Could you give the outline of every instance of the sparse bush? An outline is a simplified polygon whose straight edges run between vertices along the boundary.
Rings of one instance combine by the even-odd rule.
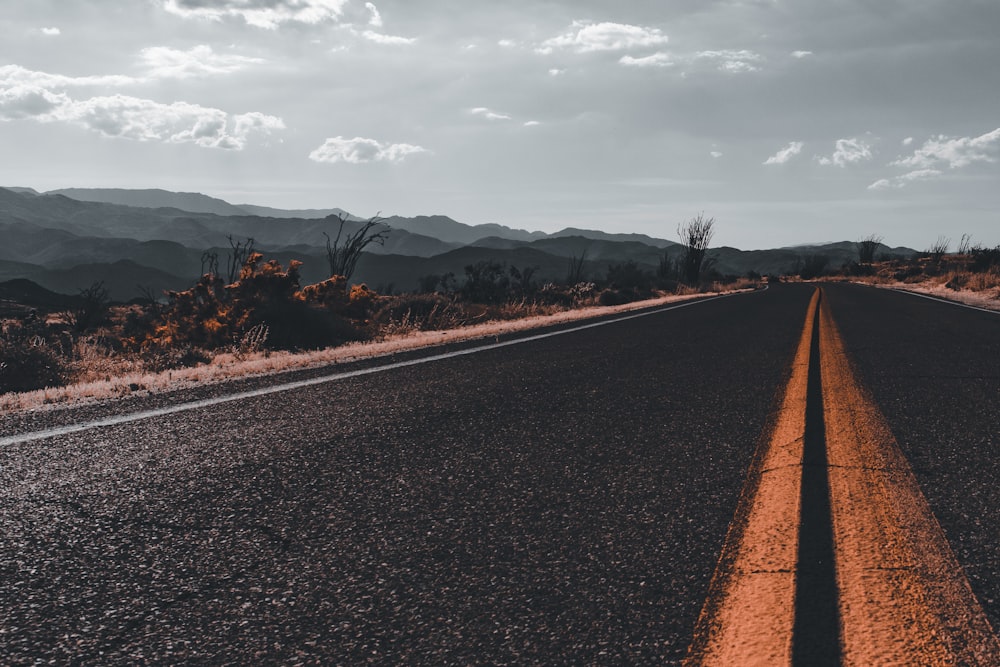
[[[681,243],[686,247],[683,258],[684,274],[684,281],[691,285],[695,285],[699,283],[703,266],[704,259],[714,234],[714,218],[705,218],[704,213],[700,213],[689,221],[679,225],[677,230]]]
[[[461,297],[467,301],[484,304],[495,304],[500,303],[508,299],[511,282],[506,270],[506,264],[489,260],[483,260],[465,267],[466,280],[460,289]]]
[[[650,294],[654,277],[648,272],[644,270],[632,259],[619,264],[609,265],[607,272],[606,280],[610,288],[619,290],[632,291],[638,294]]]
[[[104,287],[103,281],[99,281],[80,291],[77,305],[64,313],[61,318],[77,333],[83,333],[96,327],[103,323],[110,303],[109,291]]]
[[[862,239],[856,244],[859,256],[859,264],[871,264],[874,260],[875,254],[882,241],[882,237],[876,234],[872,234]]]
[[[972,257],[972,261],[969,267],[970,271],[980,273],[989,271],[995,267],[1000,267],[1000,245],[993,248],[987,248],[977,247],[972,249],[971,253]]]
[[[570,258],[566,281],[566,285],[575,285],[584,281],[585,264],[587,255],[586,247],[578,258],[575,254]]]
[[[928,255],[936,262],[940,261],[948,251],[952,239],[942,236],[938,237],[936,241],[927,249],[926,254]]]
[[[232,351],[235,358],[239,360],[244,359],[251,355],[262,351],[265,347],[269,334],[269,327],[263,323],[258,323],[239,336],[234,339],[233,347]]]
[[[828,256],[820,254],[811,254],[803,257],[797,274],[804,280],[809,280],[825,275],[829,260]]]
[[[66,360],[59,346],[44,323],[34,316],[30,316],[24,322],[7,322],[0,333],[0,393],[35,390],[64,384],[67,378]]]
[[[167,347],[148,347],[139,353],[139,357],[148,371],[155,372],[160,372],[196,366],[210,362],[212,357],[205,351],[187,344],[182,344],[177,346]]]
[[[333,240],[325,231],[327,257],[331,276],[343,276],[348,282],[353,274],[357,263],[362,253],[367,246],[372,244],[383,245],[391,230],[383,224],[381,219],[376,216],[363,223],[357,231],[344,236],[344,227],[348,220],[346,215],[328,216],[328,219],[336,219],[339,224],[337,235]]]
[[[252,253],[246,260],[235,283],[224,285],[215,275],[207,274],[188,290],[168,293],[170,304],[148,323],[149,329],[144,337],[135,336],[130,339],[140,347],[173,347],[186,346],[211,350],[227,348],[257,326],[266,328],[268,335],[260,344],[269,349],[312,349],[359,339],[359,331],[346,319],[349,313],[364,317],[374,295],[363,286],[357,286],[349,295],[346,291],[346,279],[340,275],[300,290],[298,268],[301,264],[293,260],[286,271],[276,260],[264,261],[261,253]],[[134,317],[131,325],[138,326],[143,319]]]
[[[634,293],[613,289],[603,289],[598,296],[598,303],[602,306],[613,306],[625,304],[635,300]]]

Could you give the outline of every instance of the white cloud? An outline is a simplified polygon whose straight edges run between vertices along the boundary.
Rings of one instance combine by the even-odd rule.
[[[216,54],[209,45],[199,45],[185,52],[167,47],[151,47],[143,49],[140,53],[140,58],[153,77],[172,78],[186,78],[204,75],[227,74],[243,69],[248,66],[265,62],[261,59],[235,55]]]
[[[61,30],[57,27],[45,27],[40,29],[41,33],[46,36],[58,36],[61,34]]]
[[[370,30],[367,30],[360,33],[361,36],[370,41],[381,44],[390,45],[407,45],[415,43],[417,38],[409,38],[398,36],[387,35]]]
[[[881,179],[872,183],[867,189],[872,190],[876,190],[899,189],[905,187],[907,184],[915,181],[931,179],[940,176],[943,172],[933,169],[923,169],[911,171],[905,174],[888,179]]]
[[[27,84],[18,84],[6,87],[0,86],[0,121],[6,121],[44,117],[70,102],[69,97],[64,94],[58,94],[38,86]]]
[[[358,137],[348,139],[338,136],[326,139],[325,143],[310,153],[309,158],[314,161],[324,163],[331,163],[344,162],[355,164],[384,161],[389,162],[399,162],[403,160],[409,155],[428,151],[424,147],[408,144],[385,144],[373,139]]]
[[[792,141],[786,147],[780,150],[775,154],[771,156],[763,163],[764,165],[783,164],[787,162],[800,153],[804,145],[803,142]]]
[[[656,28],[608,22],[596,23],[581,21],[574,21],[569,31],[561,35],[545,40],[537,50],[540,53],[547,54],[556,49],[570,49],[579,53],[621,50],[639,47],[646,47],[666,44],[669,38]]]
[[[964,167],[976,162],[995,162],[1000,150],[1000,127],[992,131],[976,137],[951,138],[941,135],[928,140],[910,156],[894,161],[891,165],[922,169],[933,169],[945,167],[952,169]]]
[[[718,70],[731,73],[747,73],[760,71],[759,63],[763,60],[762,56],[755,52],[747,50],[709,50],[697,52],[694,56],[693,60],[706,60],[714,62]]]
[[[128,76],[110,75],[73,77],[31,70],[15,65],[0,66],[0,87],[21,85],[38,86],[44,88],[62,88],[82,86],[118,86],[131,85],[141,80]]]
[[[216,21],[229,17],[241,18],[249,25],[267,29],[275,29],[284,23],[293,22],[308,24],[315,24],[340,19],[348,0],[162,0],[164,10],[185,18],[193,18]]]
[[[169,143],[193,143],[202,147],[241,150],[245,147],[249,135],[254,131],[266,132],[285,128],[281,118],[258,113],[230,115],[221,110],[183,102],[168,104],[122,95],[106,97],[96,97],[80,101],[73,101],[54,110],[46,117],[39,117],[38,120],[56,120],[70,122],[109,137],[117,137],[141,141],[161,141]]]
[[[169,143],[192,143],[204,147],[240,150],[246,146],[249,136],[255,133],[266,133],[286,127],[280,118],[256,112],[233,115],[221,110],[183,102],[167,104],[120,94],[76,99],[60,89],[86,85],[135,83],[130,77],[67,77],[32,71],[14,66],[0,67],[0,120],[6,121],[31,119],[41,123],[60,122],[79,126],[106,136],[142,141],[159,141]]]
[[[718,151],[710,151],[710,156],[714,158],[719,158],[723,156],[723,153],[722,153]]]
[[[541,125],[540,121],[531,120],[523,123],[524,128],[525,127],[533,127]]]
[[[651,55],[637,58],[627,55],[623,56],[619,59],[619,63],[623,65],[635,67],[672,67],[674,63],[670,55],[663,52],[657,52]]]
[[[820,164],[828,166],[833,165],[841,167],[867,160],[872,159],[871,145],[862,139],[856,138],[838,139],[835,143],[835,152],[829,157],[822,157],[818,160]]]
[[[547,71],[549,75],[554,77],[559,76],[565,73],[566,69],[552,68]]]
[[[493,111],[485,107],[478,107],[468,110],[471,115],[479,116],[489,120],[509,120],[512,118],[510,115]]]
[[[500,46],[504,48],[514,48],[517,44],[513,40],[507,39],[501,39],[496,43]]]
[[[383,22],[382,18],[377,8],[372,2],[365,2],[365,7],[370,12],[369,25],[376,27],[383,27]]]
[[[871,190],[900,189],[913,182],[932,179],[941,176],[945,169],[960,169],[979,162],[992,163],[1000,157],[1000,127],[990,132],[974,137],[963,137],[955,138],[939,135],[928,140],[910,156],[895,160],[889,165],[910,168],[907,173],[889,178],[880,179],[867,187]],[[905,146],[911,146],[914,138],[908,137],[901,142]]]
[[[802,59],[814,55],[812,51],[804,50],[798,50],[791,53],[792,57],[798,59]]]

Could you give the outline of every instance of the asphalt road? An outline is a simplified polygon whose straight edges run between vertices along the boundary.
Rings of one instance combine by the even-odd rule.
[[[765,292],[735,296],[513,346],[7,447],[0,451],[0,660],[12,664],[247,664],[660,664],[683,659],[755,446],[761,437],[800,336],[812,286],[780,284]],[[1000,416],[997,369],[1000,318],[864,288],[830,286],[827,294],[846,343],[903,446],[982,602],[996,624],[1000,563],[996,442]],[[0,420],[3,435],[181,400],[187,395]]]
[[[861,380],[871,392],[902,449],[995,631],[1000,629],[1000,313],[989,313],[937,302],[929,299],[860,286],[834,285],[825,287],[834,317]]]

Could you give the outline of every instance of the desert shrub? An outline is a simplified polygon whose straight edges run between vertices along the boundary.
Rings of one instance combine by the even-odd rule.
[[[630,290],[648,293],[652,289],[653,277],[649,272],[643,270],[633,259],[622,263],[609,265],[607,272],[606,281],[610,288],[620,290]]]
[[[490,260],[483,260],[474,264],[465,266],[465,281],[460,289],[460,294],[464,300],[476,303],[487,304],[499,303],[507,299],[510,286],[510,281],[505,264]]]
[[[327,309],[318,307],[304,301],[296,300],[288,300],[263,304],[252,309],[242,323],[246,330],[262,325],[266,326],[269,332],[265,347],[269,349],[317,349],[362,339],[361,332],[344,317]]]
[[[437,294],[410,294],[380,299],[372,315],[371,321],[373,326],[384,335],[419,330],[435,330],[452,328],[460,326],[466,322],[466,308],[449,297]]]
[[[635,293],[631,291],[612,289],[603,289],[598,296],[598,303],[603,306],[613,306],[628,303],[635,300]]]
[[[923,269],[918,263],[910,263],[902,266],[893,273],[893,279],[899,281],[903,282],[923,274]]]
[[[969,283],[969,274],[962,272],[953,272],[945,284],[947,288],[955,290],[960,290]]]
[[[196,366],[210,362],[211,358],[207,351],[185,344],[168,347],[148,346],[139,353],[139,357],[147,370],[154,372],[160,372]]]
[[[537,291],[534,298],[538,303],[551,306],[555,306],[563,308],[569,308],[573,306],[575,302],[574,287],[566,287],[550,283],[546,283]]]
[[[79,292],[79,297],[74,307],[62,314],[62,319],[77,333],[83,333],[98,326],[104,322],[110,303],[109,291],[104,287],[103,281],[93,283],[93,284]]]
[[[348,318],[364,319],[376,295],[361,284],[347,293],[345,277],[337,276],[301,289],[299,285],[299,262],[293,260],[286,271],[276,260],[263,261],[263,254],[254,252],[250,254],[240,271],[238,280],[228,285],[212,274],[206,274],[191,289],[168,293],[169,303],[155,314],[132,317],[130,327],[147,327],[146,336],[129,336],[135,347],[188,347],[209,350],[229,348],[253,331],[267,330],[267,336],[259,340],[260,347],[270,349],[314,349],[360,339],[361,334]]]
[[[969,266],[969,270],[976,273],[980,273],[988,271],[994,267],[1000,267],[1000,246],[989,248],[976,247],[971,249],[972,262]]]
[[[829,263],[829,257],[821,254],[811,254],[802,257],[797,273],[802,279],[808,280],[825,275],[827,267]]]
[[[65,384],[68,373],[65,357],[61,348],[61,343],[47,326],[32,314],[23,321],[12,321],[4,325],[0,334],[0,393],[20,391],[28,391]]]

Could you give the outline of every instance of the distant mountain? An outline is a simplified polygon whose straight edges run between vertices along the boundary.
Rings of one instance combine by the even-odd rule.
[[[211,213],[224,216],[235,215],[248,215],[246,211],[223,200],[198,193],[180,193],[157,189],[108,189],[68,188],[49,191],[44,194],[51,195],[62,195],[79,201],[96,202],[143,208],[171,208],[194,213]]]
[[[548,236],[557,238],[564,237],[581,237],[604,241],[640,243],[658,248],[664,248],[679,245],[677,242],[656,238],[644,234],[626,233],[609,233],[593,230],[586,230],[574,228],[565,228]]]
[[[48,290],[28,279],[20,278],[0,282],[0,317],[20,317],[26,315],[30,310],[35,309],[47,312],[65,310],[75,305],[78,299],[73,296],[62,294]]]
[[[319,219],[331,216],[344,216],[353,221],[360,221],[364,218],[355,216],[340,208],[322,209],[295,209],[289,210],[246,204],[234,205],[243,211],[242,216],[247,214],[261,217],[282,218]]]
[[[221,271],[226,272],[233,244],[253,238],[257,249],[286,266],[293,259],[303,262],[301,273],[304,285],[328,278],[326,239],[341,230],[342,209],[288,211],[249,205],[236,206],[198,193],[174,193],[162,190],[69,189],[40,194],[29,188],[0,188],[0,279],[27,279],[56,292],[74,295],[97,280],[104,281],[114,298],[125,301],[141,294],[140,286],[158,293],[162,290],[188,288],[207,266],[204,253],[216,253]],[[566,278],[571,258],[583,258],[586,279],[603,280],[610,265],[631,261],[650,273],[656,270],[664,254],[674,262],[684,250],[678,243],[641,234],[617,234],[569,227],[553,234],[515,229],[497,224],[468,225],[442,215],[408,218],[396,216],[383,220],[389,232],[383,245],[371,244],[361,258],[353,279],[377,289],[413,290],[424,275],[453,273],[460,282],[468,265],[488,260],[535,271],[537,281],[560,281]],[[775,249],[746,251],[728,247],[711,248],[706,255],[714,269],[724,275],[792,273],[809,255],[824,255],[831,270],[857,259],[857,244],[846,241]],[[881,245],[875,255],[913,255],[915,250]],[[355,217],[344,222],[343,234],[352,235],[365,223]]]
[[[408,217],[391,216],[382,221],[393,228],[436,238],[446,242],[468,245],[484,237],[494,236],[507,239],[529,241],[546,237],[544,232],[530,232],[495,224],[466,225],[443,215]]]
[[[483,261],[494,261],[522,269],[530,268],[535,269],[534,278],[540,283],[565,280],[569,267],[569,260],[529,247],[522,247],[510,249],[496,249],[472,246],[465,246],[431,258],[404,257],[366,254],[361,257],[354,278],[356,282],[364,282],[374,289],[391,287],[396,291],[411,291],[417,289],[420,277],[435,274],[452,273],[460,283],[465,277],[465,267]],[[607,268],[606,264],[590,261],[586,266],[585,275],[591,279],[604,276]]]
[[[84,264],[65,269],[44,270],[34,274],[30,280],[52,291],[67,294],[75,294],[95,283],[102,282],[109,291],[111,299],[118,301],[127,301],[138,296],[146,289],[159,296],[164,290],[182,290],[191,286],[195,281],[190,278],[184,278],[152,268],[143,266],[129,260],[120,260],[113,263]]]
[[[664,250],[655,246],[633,241],[614,241],[589,238],[582,236],[554,236],[529,242],[517,241],[495,237],[481,239],[471,245],[475,247],[500,249],[529,248],[547,253],[557,257],[568,258],[574,257],[592,261],[619,263],[631,260],[641,264],[657,266]],[[679,247],[677,243],[669,247]]]

